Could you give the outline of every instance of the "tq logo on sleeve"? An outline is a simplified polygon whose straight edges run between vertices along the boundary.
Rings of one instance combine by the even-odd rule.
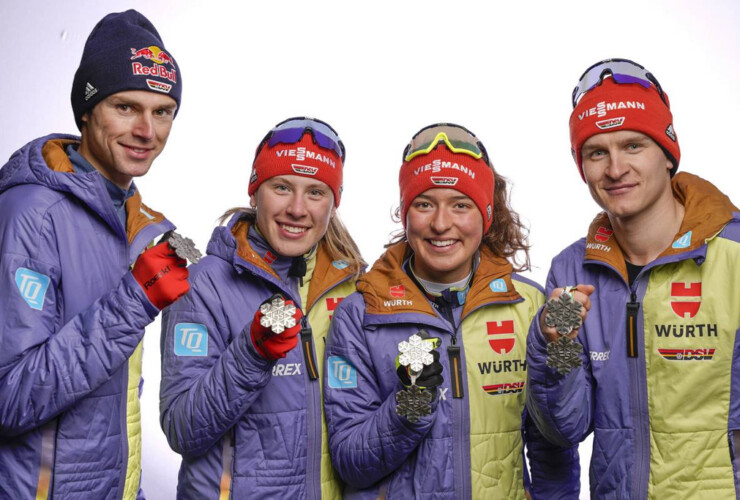
[[[179,323],[175,325],[174,352],[176,356],[186,356],[197,357],[206,356],[208,352],[208,332],[206,326],[202,324],[190,323]]]
[[[22,267],[17,269],[15,276],[16,284],[21,296],[32,309],[39,310],[43,309],[45,297],[50,282],[50,278],[43,274]]]
[[[341,356],[331,356],[327,358],[328,378],[328,383],[330,388],[337,389],[358,388],[357,373],[355,367]]]

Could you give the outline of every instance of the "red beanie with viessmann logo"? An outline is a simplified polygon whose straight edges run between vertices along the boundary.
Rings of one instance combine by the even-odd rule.
[[[476,159],[469,155],[453,153],[441,142],[429,154],[419,155],[402,164],[399,174],[399,183],[401,195],[401,211],[402,223],[406,228],[406,217],[411,204],[415,198],[427,190],[435,188],[447,188],[456,190],[471,198],[482,215],[483,221],[483,234],[487,232],[492,222],[493,208],[494,174],[483,158]]]
[[[680,159],[680,149],[673,126],[673,119],[667,94],[663,93],[665,104],[656,89],[652,86],[646,88],[639,84],[621,84],[613,82],[611,77],[605,77],[602,83],[585,93],[571,114],[569,123],[572,153],[582,179],[585,181],[581,151],[583,144],[591,137],[597,134],[625,130],[638,131],[648,136],[660,146],[673,164],[671,175],[677,170]]]
[[[328,185],[334,195],[335,208],[339,206],[342,190],[343,166],[341,158],[333,150],[325,149],[314,143],[311,131],[305,133],[299,142],[292,144],[279,143],[272,147],[266,145],[262,147],[254,161],[248,191],[249,196],[253,195],[264,181],[270,178],[281,175],[295,175],[315,179]]]

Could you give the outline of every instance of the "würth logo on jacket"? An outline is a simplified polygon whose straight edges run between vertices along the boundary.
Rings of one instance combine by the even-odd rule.
[[[607,228],[603,227],[599,227],[595,235],[595,237],[596,241],[600,242],[604,242],[608,241],[613,233],[613,231]]]
[[[494,322],[487,322],[487,333],[489,336],[489,343],[493,351],[499,354],[506,354],[511,352],[515,345],[516,340],[513,320],[504,320],[506,321]]]
[[[690,318],[694,318],[697,314],[701,306],[702,284],[701,282],[686,283],[682,282],[671,282],[671,301],[670,299],[671,308],[676,315],[683,319]]]
[[[403,299],[405,296],[405,287],[401,284],[394,286],[389,287],[389,294],[394,299],[390,300],[385,300],[382,304],[386,307],[405,306],[409,306],[413,305],[413,301]]]
[[[335,298],[331,297],[326,299],[327,310],[329,313],[329,319],[331,322],[332,316],[333,318],[333,313],[336,308],[343,299],[343,297],[337,297]]]

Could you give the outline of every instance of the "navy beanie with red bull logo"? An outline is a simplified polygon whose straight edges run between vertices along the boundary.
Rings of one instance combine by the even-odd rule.
[[[130,10],[120,13],[113,13],[106,16],[94,27],[86,42],[79,67],[75,75],[72,88],[71,101],[76,124],[81,131],[82,125],[82,116],[93,108],[98,102],[115,93],[128,90],[144,90],[161,93],[169,96],[176,101],[179,111],[182,85],[180,70],[171,54],[165,50],[164,45],[157,30],[147,18],[135,10]]]

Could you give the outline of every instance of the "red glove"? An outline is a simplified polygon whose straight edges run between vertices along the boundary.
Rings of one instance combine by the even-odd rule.
[[[142,253],[138,258],[131,273],[144,291],[151,302],[160,310],[166,307],[188,292],[189,288],[188,278],[187,261],[177,256],[175,252],[167,242],[158,244]]]
[[[255,348],[261,356],[267,360],[272,361],[282,358],[297,345],[303,314],[293,301],[284,299],[281,294],[277,294],[261,304],[256,313],[250,327],[251,338]],[[272,324],[278,330],[285,328],[281,333],[274,333]]]

